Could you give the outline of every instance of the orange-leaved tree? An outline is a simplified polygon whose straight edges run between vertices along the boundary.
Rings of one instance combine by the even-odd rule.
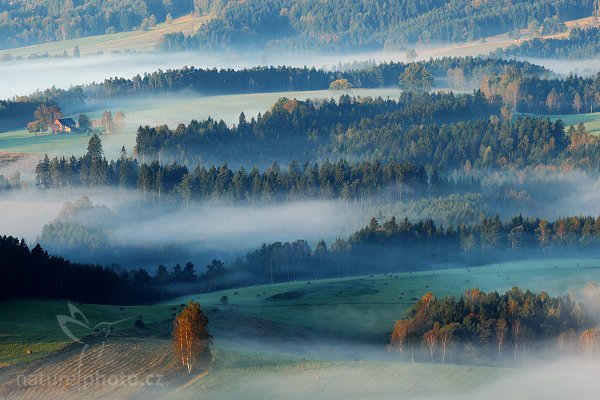
[[[207,331],[208,320],[202,311],[199,303],[190,301],[180,314],[178,314],[173,323],[173,338],[174,352],[176,357],[181,363],[184,368],[185,366],[190,374],[194,367],[198,360],[210,360],[211,356],[209,346],[211,340],[211,336]]]

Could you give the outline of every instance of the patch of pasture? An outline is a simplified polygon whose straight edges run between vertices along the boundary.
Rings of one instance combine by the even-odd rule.
[[[215,307],[232,310],[239,314],[268,320],[281,325],[302,327],[326,334],[342,335],[348,337],[357,335],[371,341],[381,341],[390,331],[395,320],[401,318],[409,307],[430,290],[437,297],[463,294],[465,290],[476,287],[484,291],[496,290],[503,292],[515,286],[536,292],[545,291],[552,295],[563,295],[570,291],[578,294],[589,281],[600,282],[600,260],[570,259],[550,259],[502,263],[478,267],[419,272],[307,281],[248,287],[234,290],[203,294],[175,299],[169,302],[173,304],[183,303],[191,299],[199,301],[205,310]],[[227,295],[229,301],[226,306],[221,305],[220,300],[222,295]],[[275,300],[271,296],[295,292],[301,296],[277,296]]]
[[[109,34],[89,36],[61,41],[50,42],[37,45],[1,50],[0,55],[9,54],[15,57],[27,57],[31,55],[40,55],[46,53],[50,56],[62,55],[65,50],[70,56],[75,46],[79,46],[81,56],[96,54],[100,52],[155,51],[161,37],[165,34],[181,32],[187,35],[195,33],[201,25],[212,17],[207,16],[197,17],[188,15],[173,20],[169,25],[163,22],[148,30],[123,32]]]
[[[124,132],[101,137],[106,158],[117,158],[123,145],[131,155],[135,142],[135,138],[138,126],[152,126],[167,125],[174,129],[179,123],[188,124],[192,119],[201,120],[210,117],[217,120],[222,119],[229,125],[237,124],[240,113],[244,112],[248,119],[266,111],[281,97],[303,99],[318,99],[337,98],[343,93],[326,90],[303,91],[207,96],[184,95],[180,96],[166,95],[162,98],[144,99],[130,99],[115,101],[109,105],[97,106],[85,113],[93,119],[99,119],[104,111],[110,111],[114,114],[120,110],[126,115]],[[63,134],[55,135],[47,133],[38,136],[23,129],[0,134],[0,150],[8,152],[16,152],[42,155],[46,153],[55,156],[81,155],[85,153],[89,139],[86,134]],[[400,88],[380,88],[378,89],[354,89],[347,93],[351,95],[390,98],[400,97]],[[68,115],[76,120],[79,115]]]
[[[58,315],[71,316],[67,301],[58,301],[20,300],[0,303],[0,365],[8,365],[35,360],[46,356],[72,342],[61,328],[57,319]],[[90,329],[74,324],[67,325],[73,334],[79,338],[95,333],[93,327],[102,322],[113,322],[125,319],[127,320],[113,326],[114,330],[118,331],[132,328],[136,319],[141,315],[144,322],[149,323],[165,320],[171,318],[171,308],[166,306],[141,306],[127,307],[95,305],[72,303],[86,316]]]

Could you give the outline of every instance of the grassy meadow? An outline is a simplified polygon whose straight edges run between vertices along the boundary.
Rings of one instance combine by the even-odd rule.
[[[57,321],[57,315],[71,315],[66,301],[44,300],[20,300],[11,302],[0,303],[0,365],[7,365],[35,360],[46,356],[72,342],[61,329]],[[137,318],[141,315],[146,323],[150,323],[170,318],[171,310],[166,306],[154,306],[130,307],[106,306],[72,303],[81,310],[87,319],[91,328],[102,321],[111,322],[126,319],[127,320],[113,326],[115,331],[131,328]],[[93,331],[70,323],[69,327],[75,336],[82,337],[95,333]]]
[[[69,328],[88,345],[82,353],[83,344],[72,344],[57,323],[57,315],[70,315],[66,301],[21,300],[0,304],[0,397],[36,398],[42,393],[49,398],[79,398],[81,388],[76,384],[24,389],[15,383],[19,374],[72,374],[75,370],[83,377],[96,373],[165,374],[165,385],[158,388],[124,386],[92,388],[91,397],[160,396],[181,399],[203,398],[236,399],[259,399],[278,396],[295,399],[317,397],[348,399],[366,398],[375,393],[381,398],[477,398],[494,385],[501,387],[504,379],[522,379],[523,373],[531,375],[526,379],[548,379],[548,373],[535,375],[533,370],[519,371],[502,368],[400,363],[384,347],[393,324],[418,297],[431,290],[436,296],[460,295],[468,288],[505,291],[515,285],[538,292],[544,290],[553,295],[564,294],[569,291],[579,294],[588,281],[600,281],[600,260],[572,259],[512,262],[471,268],[357,277],[256,286],[179,298],[155,305],[135,307],[75,305],[83,312],[91,329],[70,324]],[[171,355],[170,328],[173,317],[190,298],[199,301],[208,317],[210,331],[214,337],[213,351],[214,363],[209,371],[194,375],[183,374],[176,368]],[[97,323],[118,321],[128,319],[116,325],[108,337],[93,330]],[[142,329],[134,328],[133,324],[140,314],[147,326]],[[225,305],[219,300],[226,294],[230,301]]]
[[[190,14],[173,20],[169,25],[163,22],[146,31],[134,31],[92,36],[53,42],[11,49],[0,50],[0,55],[10,54],[14,57],[27,57],[31,55],[40,55],[46,53],[50,56],[62,55],[65,50],[70,56],[75,46],[79,46],[81,56],[92,55],[101,52],[105,53],[130,51],[141,52],[148,52],[155,51],[160,39],[164,34],[181,32],[187,35],[194,34],[202,24],[209,20],[210,16],[195,17]]]
[[[579,123],[583,123],[588,131],[596,135],[600,135],[600,112],[593,112],[595,113],[580,114],[576,114],[554,115],[546,116],[553,120],[561,119],[564,123],[567,128],[574,125],[576,127]]]
[[[339,97],[340,93],[327,90],[311,91],[281,92],[210,96],[186,95],[149,99],[132,99],[116,101],[109,106],[100,106],[86,112],[92,119],[99,119],[104,111],[108,110],[114,114],[118,111],[122,111],[126,117],[124,133],[101,136],[106,157],[116,159],[123,145],[130,153],[134,147],[137,128],[141,125],[157,126],[166,124],[174,128],[180,123],[188,123],[193,119],[204,119],[210,117],[223,120],[229,124],[237,123],[240,113],[244,112],[248,118],[266,110],[282,97],[305,99],[310,98],[319,99]],[[81,155],[85,153],[89,139],[88,135],[72,134],[55,135],[48,133],[37,136],[24,129],[0,133],[0,150],[5,152],[41,155],[46,153],[55,156]],[[397,97],[401,92],[399,88],[383,88],[379,89],[355,89],[348,93],[358,96],[368,96]],[[76,120],[78,115],[68,115]]]
[[[522,115],[526,115],[544,118],[548,118],[553,121],[559,120],[559,119],[563,121],[567,130],[571,126],[577,127],[578,124],[583,123],[589,132],[596,135],[600,135],[600,112],[596,112],[592,113],[568,114],[555,114],[551,115],[543,114],[518,114],[515,116]]]
[[[223,310],[246,316],[251,316],[284,325],[290,323],[295,327],[302,327],[328,335],[334,334],[349,337],[358,335],[373,342],[384,339],[395,321],[419,298],[430,290],[438,297],[463,294],[466,289],[476,287],[484,291],[505,291],[515,286],[537,292],[546,291],[552,295],[560,295],[572,291],[578,295],[589,280],[600,282],[600,260],[557,259],[510,262],[466,269],[451,269],[432,272],[420,272],[345,278],[305,282],[296,282],[243,288],[175,299],[169,303],[184,303],[192,298],[198,301],[207,309],[220,306],[220,296],[227,295],[230,303]],[[270,299],[274,294],[297,292],[296,297],[288,299]]]
[[[463,294],[466,289],[476,287],[485,291],[504,291],[516,286],[537,292],[546,291],[552,295],[560,295],[572,291],[578,295],[589,281],[600,282],[600,260],[574,259],[511,262],[464,269],[451,269],[425,272],[403,273],[262,285],[183,297],[152,306],[127,307],[90,305],[78,305],[92,326],[103,321],[111,322],[126,318],[132,318],[114,329],[130,329],[140,314],[146,323],[171,320],[173,313],[189,300],[197,300],[209,315],[211,330],[217,339],[225,335],[266,333],[280,339],[296,334],[305,334],[306,338],[332,337],[361,338],[368,342],[384,345],[393,323],[419,298],[430,290],[438,297]],[[65,301],[23,300],[0,304],[0,364],[11,364],[43,357],[67,344],[69,340],[58,326],[56,316],[70,314]],[[224,305],[220,301],[223,294],[229,298],[228,304]],[[87,333],[84,329],[76,333]]]

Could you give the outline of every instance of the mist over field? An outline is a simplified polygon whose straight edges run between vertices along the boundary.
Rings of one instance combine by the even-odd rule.
[[[4,81],[0,88],[0,99],[6,99],[21,95],[28,94],[54,86],[58,88],[67,89],[72,86],[101,81],[113,77],[130,78],[138,74],[142,75],[149,72],[193,66],[199,68],[250,68],[260,65],[280,65],[302,67],[304,66],[329,69],[337,67],[339,63],[346,64],[368,60],[378,63],[385,62],[407,62],[406,52],[370,51],[332,54],[320,53],[306,53],[301,51],[293,53],[272,52],[274,53],[259,52],[255,55],[245,53],[238,55],[231,53],[180,52],[173,55],[156,53],[106,54],[79,58],[47,58],[6,62],[0,62],[0,75],[12,77]],[[547,68],[555,73],[564,75],[575,74],[586,76],[594,75],[600,65],[600,60],[579,60],[575,61],[533,58],[518,58]],[[448,44],[440,44],[417,47],[417,58],[424,61],[451,55],[458,55],[447,51]]]
[[[509,8],[502,1],[338,0],[72,0],[0,0],[0,399],[314,399],[515,400],[600,398],[600,12],[600,0],[511,0]]]
[[[600,58],[579,60],[566,60],[529,57],[527,58],[519,57],[516,59],[521,59],[537,65],[542,66],[557,74],[567,76],[571,74],[586,77],[595,76],[600,68]]]
[[[26,238],[31,246],[39,241],[52,254],[58,254],[83,262],[118,264],[124,267],[148,266],[151,271],[159,264],[184,263],[191,260],[201,266],[214,258],[232,259],[267,243],[305,239],[312,247],[319,240],[324,239],[330,242],[336,237],[348,234],[362,225],[363,221],[354,212],[344,212],[345,208],[341,201],[310,201],[259,205],[211,204],[172,207],[167,199],[161,206],[158,197],[154,205],[145,201],[140,193],[115,190],[83,190],[44,192],[32,190],[26,193],[0,195],[0,224],[3,234]],[[65,204],[81,201],[83,195],[92,203],[70,213]],[[72,226],[68,230],[56,222]],[[111,243],[119,244],[113,252]],[[44,227],[52,230],[43,232]]]

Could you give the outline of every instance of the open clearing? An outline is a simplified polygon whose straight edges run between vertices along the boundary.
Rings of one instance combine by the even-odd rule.
[[[229,340],[239,334],[251,339],[271,337],[270,349],[277,352],[282,351],[293,340],[300,344],[307,340],[326,338],[357,340],[383,349],[394,321],[403,316],[406,309],[427,292],[431,291],[438,297],[449,295],[461,295],[466,289],[476,287],[486,291],[494,290],[505,291],[514,286],[535,291],[546,291],[552,295],[560,295],[572,291],[578,295],[589,281],[600,282],[600,260],[572,259],[512,262],[465,269],[452,269],[436,271],[392,274],[264,285],[184,297],[171,300],[162,305],[133,307],[78,305],[92,324],[132,318],[114,329],[129,329],[140,314],[146,323],[170,320],[180,305],[192,299],[199,301],[209,316],[211,331],[218,340]],[[68,315],[67,303],[63,301],[23,301],[0,303],[0,364],[11,364],[41,358],[70,342],[58,325],[56,316],[62,314]],[[222,295],[228,295],[229,303],[223,306],[220,301]]]
[[[469,287],[503,291],[515,285],[538,292],[544,290],[555,296],[571,290],[578,294],[589,280],[600,281],[600,260],[558,259],[554,260],[513,262],[472,268],[358,277],[257,286],[174,299],[162,305],[133,307],[78,305],[92,327],[99,323],[131,318],[115,326],[108,337],[89,329],[69,325],[74,334],[90,346],[82,353],[83,345],[70,342],[57,323],[56,315],[70,315],[65,301],[23,300],[0,304],[0,367],[0,397],[39,398],[41,389],[45,390],[45,398],[81,398],[83,389],[86,398],[105,397],[120,398],[132,396],[181,398],[258,399],[278,397],[301,399],[314,397],[349,399],[370,398],[488,398],[490,394],[536,381],[539,398],[561,390],[567,395],[566,387],[551,388],[552,382],[560,382],[564,372],[559,369],[544,371],[462,366],[400,363],[384,348],[392,324],[415,300],[429,290],[437,296],[459,295]],[[210,371],[196,375],[182,374],[173,364],[169,339],[171,320],[183,302],[191,298],[200,301],[210,320],[209,329],[215,337],[213,351],[215,362]],[[157,388],[137,385],[101,385],[93,388],[83,386],[92,375],[92,371],[101,375],[136,375],[140,379],[155,374],[164,375],[164,385]],[[75,377],[68,385],[64,382],[44,387],[19,385],[16,378],[20,376]],[[147,325],[144,329],[133,328],[133,322],[140,314]],[[589,388],[580,384],[576,388],[585,397]],[[527,391],[519,389],[512,398],[521,399]],[[230,299],[226,306],[218,301],[225,293]],[[573,380],[589,379],[584,375],[574,374]]]
[[[466,289],[476,287],[484,291],[506,291],[514,286],[538,292],[545,291],[552,295],[562,295],[571,290],[578,295],[589,281],[600,282],[600,260],[557,259],[512,262],[465,269],[452,269],[436,271],[391,274],[315,281],[285,283],[266,286],[253,286],[236,290],[229,290],[176,299],[171,303],[183,303],[190,299],[198,300],[206,310],[220,306],[221,295],[228,295],[229,303],[219,314],[233,313],[263,319],[277,323],[288,323],[317,332],[350,338],[358,336],[369,342],[384,344],[395,320],[402,316],[408,307],[430,290],[438,297],[463,294]],[[272,299],[272,295],[296,292],[300,295]]]
[[[576,127],[579,123],[583,122],[587,130],[591,133],[596,135],[600,135],[600,112],[594,112],[596,113],[580,114],[575,114],[553,115],[546,116],[553,120],[561,119],[565,124],[567,128],[572,125]]]
[[[101,51],[106,53],[131,51],[140,52],[148,52],[155,51],[160,39],[164,34],[181,32],[187,35],[194,34],[202,24],[210,20],[210,16],[195,17],[190,14],[173,20],[172,24],[161,23],[147,31],[134,31],[85,37],[11,49],[1,50],[0,55],[9,54],[15,57],[27,57],[33,54],[41,55],[47,52],[49,56],[62,55],[65,50],[70,56],[75,46],[79,46],[81,56],[96,54]]]
[[[567,130],[571,126],[577,127],[578,124],[583,122],[587,130],[591,133],[596,135],[600,135],[600,112],[596,112],[592,113],[568,114],[555,114],[551,115],[545,114],[530,114],[522,113],[514,116],[523,115],[538,117],[543,118],[548,118],[553,121],[555,121],[559,119],[563,121]]]
[[[123,111],[126,116],[125,132],[112,135],[104,135],[101,137],[106,158],[117,158],[122,147],[125,146],[129,153],[133,150],[137,128],[141,125],[157,126],[166,124],[174,128],[180,123],[188,124],[192,119],[200,120],[205,118],[222,119],[228,124],[237,123],[240,113],[244,112],[248,119],[268,109],[281,97],[308,99],[338,98],[341,93],[327,90],[311,91],[281,92],[210,96],[185,95],[148,99],[132,99],[115,101],[106,107],[99,106],[86,112],[91,118],[98,119],[105,110],[112,111],[113,115],[118,111]],[[81,155],[85,153],[89,139],[88,135],[70,134],[53,135],[48,133],[37,136],[24,129],[0,133],[0,151],[40,155],[47,154],[57,156]],[[361,96],[399,97],[401,92],[400,88],[382,88],[380,89],[352,89],[351,95]],[[70,116],[77,120],[77,115]]]

